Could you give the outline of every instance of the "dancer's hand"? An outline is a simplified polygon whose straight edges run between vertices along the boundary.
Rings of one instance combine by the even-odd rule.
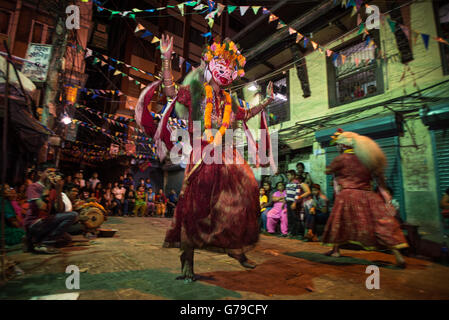
[[[267,87],[266,92],[266,99],[270,101],[271,103],[274,99],[274,92],[273,85],[272,81],[270,81]]]
[[[170,60],[172,55],[173,49],[173,37],[166,35],[163,34],[160,43],[160,47],[161,53],[164,59]]]

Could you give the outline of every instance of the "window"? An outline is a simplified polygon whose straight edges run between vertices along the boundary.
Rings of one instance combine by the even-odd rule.
[[[0,34],[8,34],[9,32],[9,28],[12,15],[12,13],[8,11],[0,10]]]
[[[267,107],[267,112],[268,116],[267,118],[268,126],[270,126],[284,122],[290,120],[290,113],[289,92],[288,73],[287,73],[277,80],[273,80],[273,86],[275,97],[274,102]],[[268,81],[265,85],[265,89],[268,83]]]
[[[52,38],[54,30],[54,28],[46,24],[33,20],[31,33],[30,36],[29,42],[33,43],[48,44],[52,44]]]
[[[437,25],[437,29],[440,37],[446,40],[449,39],[449,3],[443,4],[439,2],[434,2],[436,6]],[[449,47],[445,44],[441,43],[440,45],[444,74],[449,74]]]
[[[197,29],[193,27],[191,27],[190,30],[190,36],[189,34],[190,40],[191,42],[201,47],[205,44],[205,39],[206,38],[202,37],[202,33]]]
[[[178,36],[183,37],[183,33],[184,23],[181,21],[175,18],[171,18],[171,16],[168,20],[167,31],[168,31]]]
[[[369,40],[374,39],[375,44],[378,38],[376,34],[366,38],[359,37],[354,41],[340,49],[333,50],[338,56],[333,55],[327,58],[328,70],[328,87],[330,107],[341,105],[379,94],[383,92],[383,84],[381,72],[381,67],[377,66],[376,55],[376,46],[371,44]]]

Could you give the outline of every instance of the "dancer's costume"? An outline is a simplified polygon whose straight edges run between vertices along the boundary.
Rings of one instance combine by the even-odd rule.
[[[189,278],[193,277],[193,248],[205,249],[230,253],[240,256],[254,246],[258,240],[259,231],[258,218],[260,214],[259,193],[258,184],[250,167],[235,148],[234,143],[226,145],[224,132],[229,128],[238,128],[239,121],[243,121],[243,128],[247,130],[246,121],[261,112],[261,128],[265,129],[268,146],[269,165],[274,166],[265,116],[263,110],[266,104],[248,109],[242,108],[236,100],[231,98],[230,94],[221,89],[220,100],[224,102],[220,107],[214,91],[208,83],[211,78],[209,67],[203,65],[189,74],[171,104],[167,107],[157,127],[147,107],[160,81],[148,86],[141,95],[136,113],[136,120],[155,141],[159,158],[162,161],[175,144],[170,139],[171,129],[167,118],[176,110],[177,117],[188,120],[188,131],[192,147],[197,143],[202,146],[201,151],[195,150],[188,156],[190,160],[186,167],[182,188],[171,226],[166,234],[164,247],[180,247],[184,252],[181,258],[184,277]],[[244,60],[232,42],[216,43],[207,48],[204,59],[207,63],[217,55],[221,58],[238,60],[238,72],[242,76]],[[206,133],[207,139],[193,141],[193,121],[201,121],[201,131]],[[220,149],[222,164],[209,163],[203,158],[208,154],[215,156]],[[213,147],[218,138],[213,136],[210,129],[219,129],[223,136],[219,145]],[[246,130],[249,145],[257,150],[257,145],[252,138],[250,132]],[[234,57],[229,54],[234,49]]]
[[[396,249],[408,247],[406,240],[395,217],[395,209],[389,203],[390,197],[384,188],[384,169],[386,165],[386,158],[380,147],[370,138],[351,132],[338,131],[333,137],[335,143],[342,145],[345,151],[334,159],[327,169],[326,174],[333,174],[338,187],[336,193],[335,202],[324,232],[322,242],[327,245],[342,245],[348,243],[357,244],[368,250],[386,247]],[[372,191],[371,181],[375,180],[379,188],[379,193]]]

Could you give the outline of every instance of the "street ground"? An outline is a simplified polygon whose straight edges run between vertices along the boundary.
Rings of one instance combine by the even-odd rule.
[[[319,244],[262,234],[258,245],[247,256],[258,264],[254,270],[246,270],[236,261],[226,255],[203,251],[195,251],[195,271],[202,279],[191,284],[175,279],[180,273],[179,249],[165,249],[161,247],[170,218],[111,217],[102,227],[119,229],[114,238],[98,238],[87,243],[64,248],[62,254],[48,255],[25,253],[19,250],[8,253],[8,258],[15,261],[25,274],[10,281],[0,287],[0,299],[30,299],[34,297],[78,291],[80,300],[176,299],[195,300],[228,299],[276,299],[289,300],[346,299],[449,299],[449,267],[422,259],[406,257],[407,267],[404,271],[395,267],[393,255],[380,252],[370,252],[359,250],[342,250],[343,257],[335,258],[322,255],[330,249]],[[66,278],[70,275],[65,272],[67,265],[76,265],[80,270],[80,290],[70,290],[66,289]],[[368,290],[365,285],[368,276],[366,269],[368,265],[378,265],[380,272],[380,289]]]

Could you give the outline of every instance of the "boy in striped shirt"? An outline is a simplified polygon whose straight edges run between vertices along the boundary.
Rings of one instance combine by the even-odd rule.
[[[286,191],[287,195],[286,199],[287,205],[288,229],[289,236],[297,236],[300,232],[300,220],[298,214],[297,216],[296,204],[301,192],[300,185],[299,181],[296,178],[296,172],[293,170],[289,170],[287,173],[287,178],[289,182],[286,185]]]

